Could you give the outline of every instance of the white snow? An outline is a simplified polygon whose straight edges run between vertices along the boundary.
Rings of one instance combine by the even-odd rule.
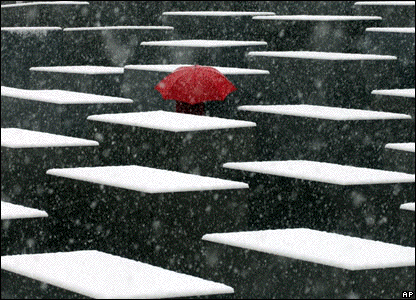
[[[195,16],[212,17],[216,17],[220,16],[221,17],[226,16],[224,17],[233,16],[231,17],[237,16],[235,17],[244,16],[249,16],[270,15],[275,15],[275,13],[273,12],[264,12],[242,11],[173,11],[171,12],[163,12],[162,15],[167,16]]]
[[[413,142],[409,143],[390,143],[385,145],[385,148],[397,150],[409,152],[415,152],[415,143]]]
[[[410,88],[412,89],[394,89],[378,90],[374,90],[370,93],[373,94],[378,95],[395,96],[404,97],[415,98],[415,88]]]
[[[89,2],[79,1],[47,1],[41,2],[43,1],[35,2],[37,1],[33,2],[25,3],[7,4],[1,5],[1,8],[16,7],[34,6],[41,5],[89,5]]]
[[[83,181],[143,192],[148,193],[163,193],[174,192],[197,191],[212,190],[235,189],[240,189],[249,188],[246,183],[239,182],[203,176],[140,166],[132,165],[128,166],[112,166],[98,167],[76,168],[50,169],[45,173],[54,176],[70,178]]]
[[[252,51],[248,53],[248,56],[255,56],[276,57],[295,58],[306,59],[329,60],[397,60],[396,56],[385,55],[367,54],[345,53],[324,52],[306,51]]]
[[[158,46],[181,47],[198,47],[205,48],[226,47],[233,47],[256,46],[267,46],[267,42],[261,41],[245,41],[223,40],[204,40],[198,39],[200,40],[175,40],[159,41],[155,41],[141,42],[140,46]]]
[[[399,33],[415,33],[415,27],[368,27],[370,28],[366,28],[366,32],[382,32]]]
[[[179,273],[144,263],[94,250],[81,251],[1,256],[1,269],[15,273],[93,298],[120,299],[130,299],[134,298],[147,299],[179,297],[234,293],[233,288],[223,284],[184,274]]]
[[[33,71],[55,72],[62,73],[72,73],[92,75],[101,74],[123,74],[125,68],[121,67],[98,66],[84,65],[86,66],[61,66],[39,67],[32,67],[28,70]]]
[[[414,213],[415,209],[415,202],[410,202],[408,203],[407,203],[400,205],[400,209],[404,210],[413,211]]]
[[[88,146],[97,146],[100,144],[96,141],[78,138],[42,132],[23,129],[15,128],[1,128],[1,147],[14,148],[35,148],[58,147],[65,147]]]
[[[62,30],[62,28],[60,27],[1,27],[1,31],[53,31]]]
[[[96,31],[105,30],[172,30],[175,28],[171,26],[98,26],[96,27],[84,27],[66,28],[65,27],[63,31],[91,31],[98,30]]]
[[[362,2],[355,2],[354,5],[360,5],[379,6],[413,6],[415,5],[415,1],[366,1]]]
[[[359,16],[337,15],[278,15],[276,16],[257,16],[252,18],[255,20],[266,20],[289,21],[356,21],[377,20],[382,20],[382,17],[376,16]]]
[[[87,116],[87,121],[88,120],[132,126],[177,132],[208,130],[248,127],[253,127],[257,124],[253,122],[213,117],[163,111],[159,111],[138,112],[126,113],[108,114]]]
[[[81,104],[114,103],[133,103],[132,99],[108,96],[92,94],[62,90],[28,90],[16,88],[1,86],[1,96],[36,101],[59,104]]]
[[[33,208],[26,207],[21,205],[18,205],[7,202],[1,201],[1,220],[14,219],[33,218],[48,217],[48,214],[44,211]]]
[[[157,64],[155,65],[127,65],[124,67],[125,69],[136,70],[150,71],[159,72],[165,72],[170,73],[174,71],[179,67],[192,66],[187,64]],[[225,75],[266,75],[271,73],[267,70],[253,69],[241,68],[227,67],[209,66],[214,68],[220,72]]]
[[[415,248],[392,244],[382,242],[309,229],[303,228],[296,228],[294,229],[285,229],[243,232],[221,233],[206,234],[201,238],[203,240],[271,254],[335,267],[350,270],[357,270],[376,269],[400,267],[415,266]]]
[[[290,160],[286,161],[263,161],[241,162],[231,162],[223,164],[224,168],[234,169],[239,170],[273,175],[298,179],[314,181],[340,185],[357,185],[380,184],[415,182],[415,175],[405,173],[358,167],[322,162],[299,160]]]
[[[354,109],[324,106],[302,104],[298,105],[254,105],[240,106],[236,109],[240,110],[273,114],[277,114],[322,119],[343,121],[352,120],[374,120],[397,119],[413,119],[410,115],[395,113],[376,111]]]

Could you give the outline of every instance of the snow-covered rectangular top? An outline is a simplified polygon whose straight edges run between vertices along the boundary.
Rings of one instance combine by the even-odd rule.
[[[259,46],[267,46],[267,42],[261,41],[245,41],[223,40],[203,40],[200,39],[196,40],[177,40],[157,41],[153,41],[141,42],[140,46],[157,46],[180,47],[209,48],[228,47],[236,47]]]
[[[265,20],[288,21],[320,21],[324,22],[329,21],[363,21],[382,20],[382,17],[376,16],[359,16],[337,15],[278,15],[276,16],[256,16],[251,19],[256,20]]]
[[[170,73],[176,70],[177,68],[187,66],[192,66],[188,64],[156,64],[154,65],[126,65],[123,69],[138,70],[149,71]],[[225,75],[267,75],[271,73],[267,70],[254,69],[240,68],[227,67],[209,66],[216,69],[220,72]]]
[[[63,31],[94,31],[94,30],[98,31],[109,30],[172,30],[175,28],[171,26],[98,26],[96,27],[82,27],[68,28],[64,28]]]
[[[80,294],[93,298],[118,299],[156,299],[234,293],[233,287],[185,274],[179,273],[129,259],[94,250],[51,253],[31,254],[1,256],[1,269],[8,271]]]
[[[354,5],[359,5],[378,6],[413,6],[415,5],[415,1],[365,1],[361,2],[355,2]]]
[[[182,132],[208,130],[227,129],[231,128],[252,127],[256,126],[256,123],[252,122],[214,117],[170,112],[159,110],[160,111],[137,112],[127,113],[107,114],[87,116],[87,120],[110,123],[154,129],[175,132]]]
[[[247,56],[256,56],[273,57],[292,58],[305,59],[328,60],[344,60],[348,61],[367,60],[397,60],[396,56],[385,55],[367,54],[345,53],[324,52],[306,51],[250,51]]]
[[[415,248],[398,245],[321,231],[304,228],[295,228],[293,229],[284,229],[257,231],[206,234],[201,238],[203,240],[275,255],[282,256],[309,262],[350,270],[361,270],[390,268],[415,266]]]
[[[385,148],[397,150],[409,152],[415,152],[415,143],[413,142],[409,143],[390,143],[385,145]]]
[[[32,208],[1,201],[1,220],[14,219],[34,218],[47,217],[48,217],[48,214],[44,211]]]
[[[415,182],[415,175],[405,173],[381,170],[343,165],[323,162],[300,160],[289,160],[287,161],[263,161],[241,162],[231,162],[223,164],[223,168],[233,169],[251,172],[274,175],[279,176],[327,183],[339,185],[358,185],[379,184],[402,183],[410,183]]]
[[[413,119],[410,115],[395,113],[376,111],[365,110],[335,107],[312,105],[302,104],[297,105],[256,105],[238,106],[238,110],[264,113],[286,115],[322,119],[342,121],[359,120],[375,120],[398,119]]]
[[[410,88],[412,89],[394,89],[378,90],[374,90],[370,93],[373,94],[378,95],[393,96],[404,97],[415,98],[415,88]]]
[[[11,4],[7,4],[1,5],[1,8],[18,7],[32,6],[43,5],[89,5],[89,2],[79,1],[49,1],[41,2],[43,1],[39,1],[37,2],[21,3]]]
[[[381,32],[398,33],[415,33],[415,27],[368,27],[370,28],[366,28],[366,32]]]
[[[75,168],[51,169],[46,172],[46,174],[99,184],[148,193],[164,193],[194,191],[216,190],[233,189],[245,189],[249,186],[245,183],[179,172],[152,168],[133,165],[128,166],[111,166],[97,167]]]
[[[273,12],[264,12],[244,11],[173,11],[169,12],[163,12],[162,15],[167,16],[192,16],[213,17],[231,17],[250,16],[271,15],[275,15],[275,13]]]
[[[415,209],[415,202],[411,202],[409,203],[401,204],[400,207],[400,209],[405,210],[413,211],[414,213]]]
[[[32,67],[28,70],[33,71],[50,72],[65,73],[88,74],[86,75],[109,74],[123,74],[125,68],[121,67],[98,66],[84,65],[86,66],[60,66],[38,67]]]
[[[86,93],[76,92],[64,90],[28,90],[16,88],[1,86],[1,96],[35,101],[59,104],[81,104],[114,103],[131,103],[135,102],[131,99],[116,97],[92,94]]]
[[[1,27],[1,31],[55,31],[62,30],[62,28],[60,27]]]
[[[37,148],[58,147],[97,146],[100,144],[96,141],[90,140],[66,136],[36,131],[17,128],[1,128],[1,147],[14,148]]]

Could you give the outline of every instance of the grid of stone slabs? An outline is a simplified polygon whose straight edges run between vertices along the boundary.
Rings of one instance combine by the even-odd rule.
[[[271,16],[276,14],[273,12],[235,11],[170,11],[162,13],[162,24],[173,26],[175,29],[175,37],[179,39],[220,39],[218,40],[232,38],[238,40],[251,39],[259,36],[255,30],[252,18],[254,16]],[[188,29],[190,28],[194,29],[191,31]]]
[[[110,149],[111,153],[108,158],[102,157],[103,162],[107,164],[135,164],[209,176],[219,176],[222,170],[221,164],[230,161],[242,161],[254,159],[256,155],[254,146],[255,138],[255,123],[246,121],[162,111],[150,111],[119,114],[92,115],[86,119],[91,122],[91,133],[100,144],[101,149]]]
[[[368,27],[380,25],[382,18],[377,16],[318,15],[278,15],[274,16],[257,16],[253,17],[254,24],[260,37],[268,43],[268,49],[281,51],[290,50],[333,51],[351,53],[359,53],[365,30]]]
[[[87,27],[63,28],[63,44],[65,48],[63,55],[63,61],[65,65],[81,65],[116,66],[121,67],[127,64],[139,64],[144,63],[140,45],[142,41],[168,40],[172,38],[174,28],[169,26],[106,26],[102,27]]]
[[[2,274],[8,272],[20,275],[19,281],[28,278],[47,283],[56,287],[73,292],[72,296],[81,295],[93,298],[125,299],[132,298],[148,299],[153,298],[171,298],[199,296],[234,293],[233,288],[229,286],[197,277],[168,270],[148,264],[98,251],[82,251],[2,256],[1,261]]]
[[[10,202],[36,208],[40,208],[41,199],[49,190],[45,177],[45,173],[49,168],[63,167],[90,166],[93,162],[96,149],[99,144],[97,141],[77,138],[35,131],[16,128],[1,128],[1,186],[2,196]]]
[[[1,251],[2,255],[7,255],[38,252],[44,250],[43,248],[42,239],[45,239],[46,235],[43,229],[43,219],[48,217],[48,214],[44,211],[29,207],[18,205],[3,201],[1,201],[1,219],[2,223],[1,236]]]
[[[390,143],[385,145],[384,156],[384,169],[389,170],[403,172],[413,174],[415,174],[415,142],[411,143]]]
[[[252,51],[247,54],[248,67],[269,70],[268,82],[263,86],[265,102],[269,104],[304,104],[325,105],[349,108],[366,109],[370,106],[368,100],[372,90],[383,88],[404,88],[401,84],[401,75],[398,71],[397,57],[386,55],[306,51]]]
[[[371,108],[376,110],[393,112],[410,114],[415,119],[415,88],[410,89],[373,90],[371,93],[373,98]]]
[[[2,46],[1,53],[1,85],[12,86],[19,88],[30,88],[30,73],[29,68],[36,66],[54,66],[62,64],[62,27],[1,27],[1,42]]]
[[[64,90],[28,90],[1,86],[1,127],[17,127],[21,128],[84,138],[89,138],[87,128],[87,116],[92,114],[122,112],[130,111],[132,108],[133,100],[125,98],[105,96],[93,94],[76,92]]]
[[[122,82],[124,69],[120,67],[85,65],[81,66],[64,66],[42,67],[30,67],[31,85],[33,89],[57,89],[102,95],[119,97],[121,94],[120,87]]]
[[[246,68],[247,66],[246,56],[250,51],[261,50],[265,50],[268,44],[263,41],[248,41],[226,40],[192,39],[190,40],[149,41],[140,44],[143,48],[143,55],[148,59],[147,64],[188,64],[211,65],[216,66]]]
[[[166,64],[161,65],[127,65],[124,69],[124,75],[122,89],[123,96],[135,100],[136,111],[152,111],[156,110],[175,111],[176,102],[171,100],[164,100],[159,92],[153,88],[165,77],[180,67],[191,65]],[[212,66],[229,79],[237,88],[237,90],[228,95],[224,101],[211,101],[205,102],[204,107],[206,115],[228,118],[235,118],[237,106],[247,104],[259,104],[257,94],[262,92],[262,88],[265,78],[271,73],[267,70],[225,67]]]
[[[248,185],[246,183],[146,167],[133,165],[84,168],[75,168],[53,169],[46,171],[55,192],[47,199],[46,212],[57,220],[50,229],[52,243],[57,247],[54,252],[62,251],[68,247],[72,250],[85,249],[95,249],[138,260],[182,272],[197,274],[201,271],[200,264],[201,260],[200,253],[202,235],[211,232],[237,231],[246,229]],[[55,241],[70,241],[74,243],[58,243]]]
[[[355,109],[313,105],[301,104],[299,105],[250,105],[238,107],[239,118],[252,121],[257,124],[257,160],[303,159],[315,160],[366,167],[383,168],[384,145],[388,142],[406,142],[414,139],[414,121],[410,115]]]
[[[397,297],[399,291],[411,290],[414,283],[415,249],[408,247],[304,228],[286,229],[206,234],[202,239],[206,242],[204,249],[207,260],[211,262],[205,270],[211,277],[234,286],[236,299],[241,295],[265,298],[293,298],[301,292],[304,298],[347,298],[353,296],[361,298]],[[264,277],[271,281],[268,285],[264,285]]]
[[[396,230],[399,223],[399,213],[398,206],[414,198],[415,175],[411,174],[328,163],[314,161],[291,160],[287,161],[260,161],[227,163],[222,166],[229,170],[229,178],[236,180],[241,180],[248,183],[250,187],[249,210],[249,228],[254,230],[301,227],[312,228],[318,230],[329,231],[388,242],[399,243],[401,239],[401,233]]]

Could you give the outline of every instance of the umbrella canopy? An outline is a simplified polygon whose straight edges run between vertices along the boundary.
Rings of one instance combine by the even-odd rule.
[[[229,94],[238,89],[220,72],[213,67],[196,65],[192,66],[188,66],[180,67],[160,81],[154,88],[161,93],[164,100],[174,100],[194,105],[208,101],[214,101],[216,100],[223,101]]]

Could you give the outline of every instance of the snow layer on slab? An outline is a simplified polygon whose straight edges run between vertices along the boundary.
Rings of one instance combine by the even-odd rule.
[[[266,20],[289,21],[357,21],[378,20],[382,20],[382,17],[374,16],[357,16],[335,15],[278,15],[276,16],[257,16],[253,17],[253,20]]]
[[[190,66],[192,65],[184,64],[180,65],[176,64],[165,64],[167,65],[160,64],[155,65],[127,65],[124,67],[125,69],[138,70],[170,73],[174,71],[180,67]],[[220,72],[225,75],[266,75],[271,73],[267,70],[254,69],[240,68],[227,67],[209,66],[214,68]]]
[[[396,56],[385,55],[367,54],[343,53],[326,52],[304,51],[252,51],[248,53],[248,56],[257,56],[274,57],[293,58],[306,59],[329,60],[365,60],[397,60]]]
[[[1,5],[1,8],[18,7],[32,6],[43,5],[89,5],[89,2],[77,1],[52,1],[40,2],[42,1],[36,2],[37,1],[33,2],[25,3],[7,4]]]
[[[415,27],[368,27],[370,28],[366,28],[366,32],[381,32],[398,33],[415,33]]]
[[[267,174],[298,179],[314,181],[340,185],[358,185],[381,184],[415,182],[415,175],[405,173],[358,167],[322,162],[299,160],[290,160],[286,161],[263,161],[241,162],[232,162],[223,164],[224,168]]]
[[[110,114],[96,115],[88,116],[87,120],[118,124],[130,126],[134,126],[176,132],[181,132],[207,130],[223,129],[247,127],[253,127],[257,124],[253,122],[213,117],[162,111],[158,111],[138,112]]]
[[[58,147],[65,147],[88,146],[97,146],[100,144],[96,141],[90,140],[66,136],[42,132],[23,129],[15,128],[1,128],[1,147],[14,148],[35,148]]]
[[[310,262],[351,270],[357,270],[376,269],[400,267],[415,266],[415,248],[392,244],[332,233],[303,228],[296,228],[294,229],[285,229],[243,232],[221,233],[206,234],[202,238],[202,240],[248,249]]]
[[[197,175],[139,166],[132,165],[128,166],[112,166],[98,167],[76,168],[50,169],[45,173],[50,175],[84,181],[142,192],[149,193],[162,193],[175,192],[198,191],[211,190],[238,189],[249,188],[246,183],[227,180]]]
[[[185,274],[179,273],[144,263],[94,250],[81,251],[1,256],[1,269],[37,280],[77,293],[94,298],[121,299],[130,299],[134,298],[144,299],[167,298],[234,293],[233,287]]]
[[[413,142],[409,143],[390,143],[385,145],[385,148],[397,150],[409,152],[415,152],[415,143]]]
[[[158,46],[181,47],[199,47],[203,48],[228,47],[233,47],[256,46],[267,46],[267,42],[261,41],[244,41],[222,40],[170,40],[166,41],[155,41],[141,42],[140,46]]]
[[[118,103],[133,103],[132,99],[108,96],[92,94],[62,90],[28,90],[1,86],[1,96],[36,101],[59,104],[77,104]]]
[[[379,6],[413,6],[415,5],[415,1],[366,1],[362,2],[355,2],[354,5],[360,5]]]
[[[241,11],[173,11],[171,12],[163,12],[162,15],[167,16],[195,16],[212,17],[216,17],[220,16],[221,17],[225,16],[226,17],[233,16],[237,17],[242,16],[249,16],[270,15],[275,15],[275,13],[273,12],[263,12]]]
[[[68,28],[64,28],[64,31],[91,31],[98,30],[96,31],[111,30],[173,30],[174,28],[175,27],[167,26],[105,26],[97,27],[99,26],[95,27],[84,27]]]
[[[1,31],[39,31],[53,31],[62,30],[62,28],[60,27],[1,27]]]
[[[374,90],[370,93],[372,94],[379,95],[393,96],[404,97],[415,98],[415,88],[411,88],[413,89],[394,89],[378,90]]]
[[[48,214],[44,211],[32,208],[1,201],[1,220],[12,219],[34,218],[44,217],[48,217]]]
[[[354,109],[324,106],[301,104],[299,105],[254,105],[240,106],[236,109],[240,110],[256,112],[274,114],[288,115],[292,116],[313,118],[322,119],[343,121],[354,120],[374,120],[397,119],[413,119],[410,115],[395,113],[376,111]]]
[[[400,209],[405,210],[413,211],[414,213],[415,209],[415,202],[409,202],[411,203],[407,203],[400,205]]]
[[[87,66],[62,66],[40,67],[32,67],[28,70],[33,71],[53,72],[62,73],[68,73],[85,74],[89,75],[104,74],[123,74],[125,68],[121,67],[96,66],[85,65]]]

